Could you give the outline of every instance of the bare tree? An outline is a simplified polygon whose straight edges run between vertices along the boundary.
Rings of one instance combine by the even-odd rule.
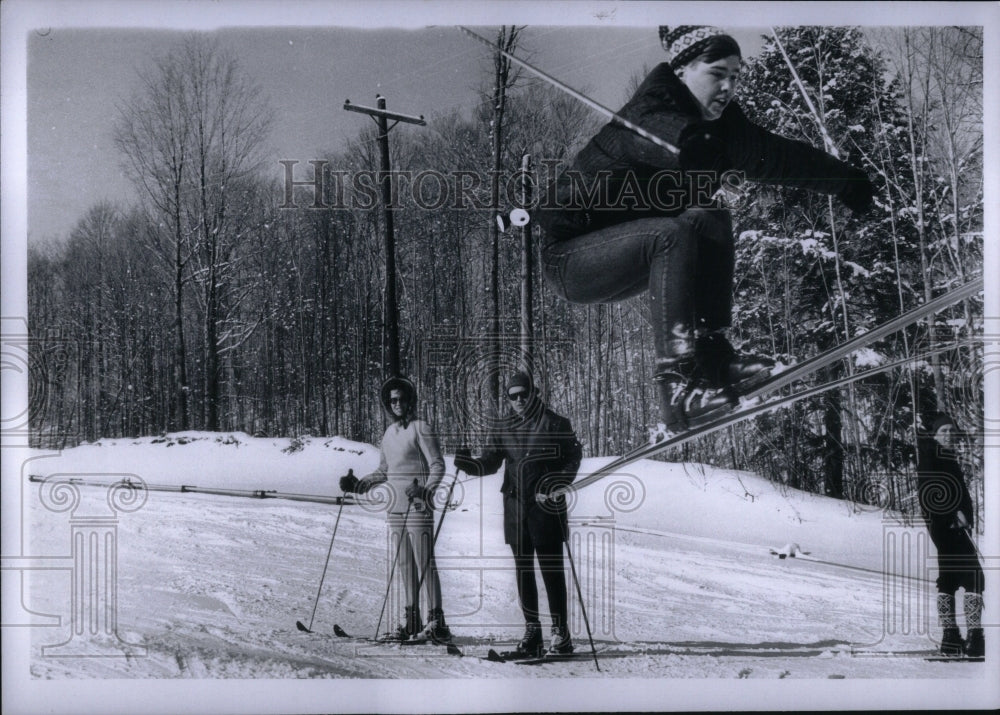
[[[221,329],[237,289],[229,285],[236,273],[240,244],[248,226],[232,219],[233,209],[248,193],[249,179],[260,164],[262,146],[271,125],[271,113],[258,88],[240,72],[238,64],[206,36],[192,35],[142,76],[142,87],[123,109],[116,127],[116,142],[126,158],[126,167],[170,232],[152,245],[154,252],[169,265],[174,277],[174,305],[176,329],[175,374],[178,394],[177,427],[189,427],[189,382],[184,322],[185,285],[194,280],[201,290],[195,296],[202,310],[203,420],[206,429],[219,429],[220,355],[225,348],[225,332]]]
[[[168,57],[158,61],[151,71],[140,74],[141,85],[135,96],[119,109],[119,118],[115,126],[115,143],[123,153],[126,170],[150,206],[151,213],[159,217],[158,226],[161,230],[149,234],[151,252],[172,275],[174,330],[175,337],[173,367],[175,395],[172,426],[182,430],[190,428],[189,393],[185,332],[184,291],[187,280],[191,248],[190,237],[185,225],[182,201],[189,154],[190,123],[182,79],[174,61]]]

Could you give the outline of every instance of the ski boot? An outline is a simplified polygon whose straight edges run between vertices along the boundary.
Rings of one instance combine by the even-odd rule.
[[[967,657],[974,658],[983,658],[985,653],[984,635],[981,623],[981,617],[983,605],[983,599],[981,593],[970,593],[966,592],[963,603],[967,629],[967,636],[964,646],[964,652]]]
[[[737,395],[725,386],[713,387],[700,375],[697,346],[693,328],[679,322],[671,328],[664,345],[664,356],[657,359],[654,379],[660,391],[660,404],[662,421],[667,431],[675,433],[690,429],[710,420],[735,406],[738,402]]]
[[[562,626],[556,626],[552,628],[549,653],[558,654],[568,654],[573,652],[574,648],[568,627],[564,625]]]
[[[531,621],[526,623],[524,636],[518,644],[515,651],[520,657],[537,657],[541,652],[543,648],[543,640],[540,622]]]
[[[762,356],[737,352],[721,330],[699,332],[695,342],[695,352],[699,376],[703,378],[710,388],[728,388],[739,394],[767,378],[775,366],[775,360]]]
[[[399,642],[411,640],[423,630],[418,607],[406,606],[405,610],[404,623],[397,626],[395,630],[381,637],[380,640],[387,642]]]
[[[675,433],[696,427],[730,410],[739,403],[735,394],[727,388],[711,388],[703,380],[695,378],[696,364],[694,356],[686,357],[661,359],[657,361],[657,370],[654,378],[660,393],[660,408],[662,421],[667,431]]]
[[[940,623],[943,629],[942,638],[939,647],[939,652],[946,656],[961,656],[965,645],[955,621],[955,595],[947,593],[938,593],[936,604]]]
[[[985,646],[983,628],[977,628],[969,629],[964,646],[964,652],[967,658],[983,658],[985,654]]]
[[[388,632],[377,638],[378,641],[388,643],[399,643],[410,639],[410,635],[404,625],[398,625],[394,631]]]
[[[941,642],[939,648],[941,654],[947,656],[959,656],[963,654],[965,644],[957,627],[953,626],[944,628]]]
[[[423,631],[423,626],[419,612],[419,607],[415,606],[405,606],[405,618],[406,620],[405,629],[410,639]]]
[[[450,630],[446,624],[443,610],[439,608],[431,609],[427,623],[422,632],[416,637],[425,640],[429,640],[437,644],[446,644],[451,642],[452,636]]]

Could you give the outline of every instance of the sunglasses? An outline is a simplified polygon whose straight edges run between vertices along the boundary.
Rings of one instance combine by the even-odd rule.
[[[529,394],[527,391],[508,392],[508,399],[513,402],[516,401],[527,401]]]
[[[405,404],[406,402],[406,398],[393,397],[389,400],[390,404]]]

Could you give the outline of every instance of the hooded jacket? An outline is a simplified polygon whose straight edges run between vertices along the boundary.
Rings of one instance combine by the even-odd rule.
[[[415,418],[416,390],[412,383],[404,378],[391,378],[383,384],[380,397],[383,408],[391,421],[384,434],[380,444],[380,463],[377,470],[364,477],[364,491],[377,484],[385,483],[389,490],[389,513],[406,513],[409,501],[405,491],[416,479],[419,486],[427,487],[431,492],[436,488],[444,474],[444,461],[437,438],[426,422]],[[408,410],[402,417],[395,417],[389,399],[392,389],[398,389],[408,396]],[[420,500],[414,500],[412,509],[430,513]]]
[[[760,182],[796,186],[827,194],[838,194],[860,176],[855,168],[807,144],[776,135],[751,122],[735,101],[730,102],[717,120],[704,121],[697,101],[667,63],[661,63],[646,77],[633,96],[617,114],[682,150],[681,157],[614,121],[605,125],[576,156],[568,173],[564,172],[553,181],[536,214],[550,242],[564,240],[611,225],[658,216],[676,216],[697,203],[703,207],[712,194],[706,176],[685,175],[682,169],[721,172],[732,169],[743,173],[746,178]]]

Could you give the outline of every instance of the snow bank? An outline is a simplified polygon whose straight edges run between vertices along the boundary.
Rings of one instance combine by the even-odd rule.
[[[576,493],[571,512],[574,520],[603,519],[617,527],[779,550],[783,544],[795,542],[813,558],[871,569],[883,567],[883,512],[876,510],[859,513],[845,502],[779,486],[753,474],[701,465],[643,460]],[[352,468],[359,477],[378,467],[378,447],[337,437],[255,438],[241,432],[215,433],[191,431],[150,437],[102,440],[63,451],[56,457],[37,461],[36,477],[63,473],[112,482],[123,474],[132,474],[151,485],[276,491],[323,496],[339,495],[338,478]],[[479,510],[479,489],[458,490],[455,498],[468,500],[460,508]],[[580,474],[589,473],[608,461],[609,457],[584,460]],[[495,512],[500,510],[499,499],[484,499],[483,507]],[[484,494],[498,489],[498,485],[485,486]]]

